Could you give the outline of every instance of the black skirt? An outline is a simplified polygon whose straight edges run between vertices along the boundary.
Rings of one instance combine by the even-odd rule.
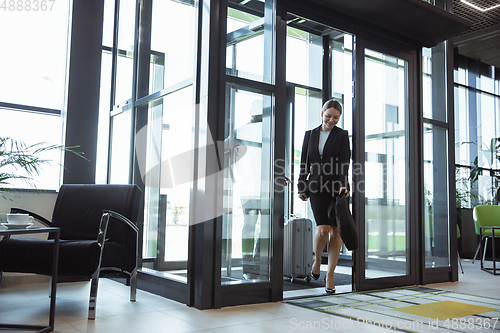
[[[324,225],[337,226],[336,219],[331,220],[328,216],[328,209],[329,205],[333,198],[338,195],[331,196],[333,195],[330,193],[317,193],[319,194],[310,193],[310,202],[314,217],[317,225]],[[332,215],[335,216],[334,211]]]

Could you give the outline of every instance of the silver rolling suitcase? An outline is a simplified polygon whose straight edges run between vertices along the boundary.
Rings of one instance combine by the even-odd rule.
[[[310,276],[313,260],[313,244],[312,221],[309,219],[288,215],[284,225],[284,249],[283,272],[283,276],[291,278],[291,283],[297,278],[301,278],[309,282],[311,278]]]

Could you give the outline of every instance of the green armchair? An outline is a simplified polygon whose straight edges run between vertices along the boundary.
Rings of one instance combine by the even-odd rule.
[[[495,243],[494,238],[496,237],[500,237],[500,205],[477,205],[473,211],[473,219],[474,221],[476,234],[480,235],[481,239],[478,249],[474,258],[475,258],[479,249],[481,247],[481,269],[497,276]],[[492,261],[493,265],[492,268],[485,268],[484,266],[485,256],[489,239],[491,239]],[[484,239],[484,245],[482,244]]]

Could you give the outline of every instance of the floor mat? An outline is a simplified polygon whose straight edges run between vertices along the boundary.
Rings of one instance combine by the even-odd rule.
[[[328,296],[306,298],[287,301],[292,304],[352,319],[358,322],[384,328],[394,329],[407,332],[476,332],[481,331],[500,332],[500,299],[476,296],[430,288],[420,287],[408,287],[386,290],[343,294]]]
[[[321,271],[319,280],[310,280],[309,282],[305,281],[307,280],[296,278],[292,284],[291,280],[287,277],[284,277],[283,282],[283,291],[289,291],[306,289],[313,288],[325,288],[325,283],[324,278],[327,272]],[[350,285],[352,282],[352,276],[349,274],[338,273],[334,273],[334,282],[335,286],[346,285]]]

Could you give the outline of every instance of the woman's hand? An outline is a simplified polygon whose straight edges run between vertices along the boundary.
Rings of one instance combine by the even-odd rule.
[[[346,195],[346,197],[349,197],[350,194],[347,188],[346,187],[342,187],[339,192],[340,195],[342,192],[343,191],[345,191]]]
[[[299,193],[298,197],[303,201],[307,201],[308,200],[308,196],[304,193]]]

